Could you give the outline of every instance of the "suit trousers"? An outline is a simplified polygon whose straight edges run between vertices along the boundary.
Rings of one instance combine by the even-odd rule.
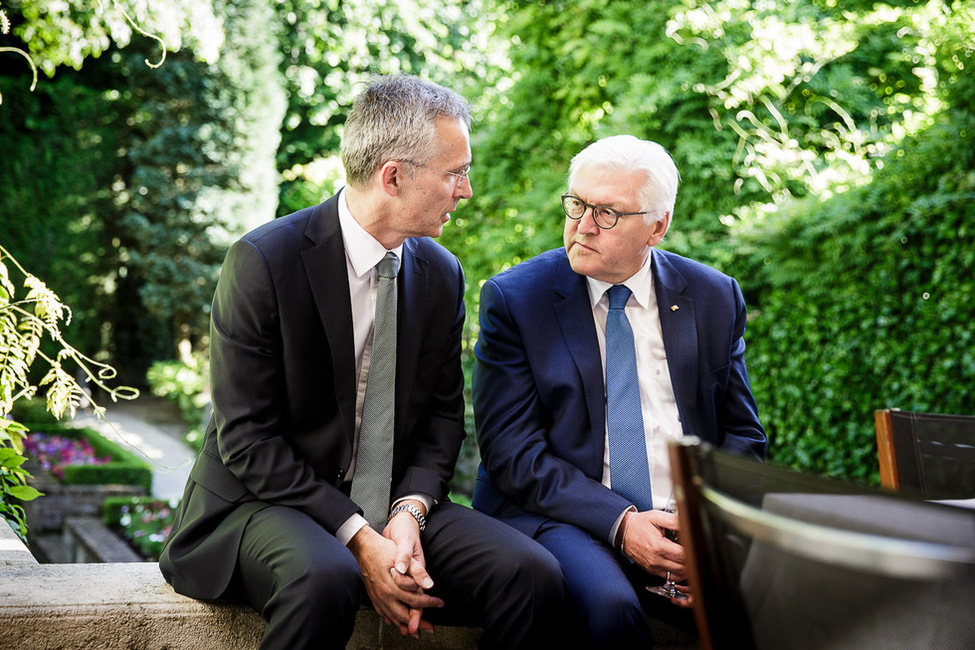
[[[537,529],[535,538],[559,560],[562,565],[569,594],[570,608],[579,627],[576,639],[586,639],[585,643],[577,641],[572,647],[612,650],[636,648],[643,650],[653,647],[654,641],[648,615],[667,620],[668,623],[695,636],[691,611],[676,607],[664,598],[648,593],[645,588],[649,584],[662,584],[663,579],[648,574],[625,558],[607,543],[596,539],[584,530],[563,522],[548,520]]]
[[[433,509],[421,537],[427,568],[436,585],[427,592],[444,600],[444,608],[425,610],[424,617],[432,623],[483,627],[481,648],[515,649],[544,647],[561,638],[567,608],[565,585],[560,565],[552,555],[533,540],[501,522],[476,511],[447,501]],[[353,632],[357,609],[369,603],[355,557],[347,548],[306,514],[284,506],[268,506],[253,515],[245,529],[239,551],[236,574],[226,597],[246,599],[268,621],[261,649],[344,648]]]

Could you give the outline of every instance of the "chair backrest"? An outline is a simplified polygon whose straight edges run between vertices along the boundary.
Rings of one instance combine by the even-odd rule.
[[[725,454],[692,440],[671,444],[670,451],[679,508],[681,542],[686,552],[689,580],[695,599],[694,612],[702,648],[868,649],[873,648],[975,648],[975,510],[937,504],[793,471]]]
[[[930,499],[966,499],[975,497],[975,416],[920,413],[895,409],[875,410],[875,425],[882,487]]]

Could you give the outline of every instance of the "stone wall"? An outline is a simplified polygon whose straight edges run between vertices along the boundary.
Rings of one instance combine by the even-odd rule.
[[[253,609],[238,604],[201,602],[176,594],[161,576],[156,562],[78,564],[40,564],[10,528],[0,520],[0,648],[7,650],[164,650],[247,650],[257,648],[264,629],[264,621]],[[353,650],[380,649],[443,649],[464,650],[476,648],[480,630],[439,626],[435,632],[416,639],[401,636],[398,631],[386,626],[372,610],[364,608],[359,613],[353,638],[347,647]]]
[[[29,483],[45,495],[41,498],[23,503],[31,531],[35,533],[47,533],[61,530],[63,521],[69,517],[101,517],[102,504],[107,497],[116,497],[145,496],[146,492],[142,487],[127,485],[63,485],[48,473],[29,463],[25,468],[33,475]]]
[[[266,623],[252,608],[238,604],[203,602],[180,596],[164,581],[156,562],[122,561],[76,564],[40,564],[14,532],[0,519],[0,648],[7,650],[250,650],[257,649]],[[347,650],[475,650],[482,633],[480,629],[442,626],[418,639],[401,636],[397,629],[385,625],[373,610],[363,607],[358,614],[354,633]],[[651,616],[657,650],[695,649],[698,644],[679,630]],[[105,542],[100,540],[99,521],[70,519],[64,528],[74,537],[74,545],[95,547]],[[119,551],[103,546],[92,553],[97,561]]]

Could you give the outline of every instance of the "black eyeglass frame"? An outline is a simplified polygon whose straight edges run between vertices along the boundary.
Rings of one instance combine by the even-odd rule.
[[[587,209],[592,209],[594,223],[600,228],[606,230],[614,228],[622,216],[643,215],[648,213],[648,211],[636,212],[621,212],[607,205],[596,205],[587,203],[580,198],[568,193],[566,193],[561,196],[563,211],[568,218],[578,221],[584,217]],[[577,216],[572,216],[569,211],[566,205],[566,200],[571,200],[576,201],[583,206],[583,211]],[[597,216],[599,210],[603,210],[608,212],[614,216],[612,224],[607,226],[602,224]]]

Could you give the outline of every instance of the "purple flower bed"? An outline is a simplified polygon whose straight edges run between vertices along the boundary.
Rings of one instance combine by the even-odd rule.
[[[151,560],[157,560],[172,526],[178,501],[169,501],[145,497],[128,499],[111,499],[105,505],[106,523],[115,530],[142,556]]]
[[[74,438],[41,432],[32,432],[26,438],[24,444],[25,453],[36,460],[44,470],[48,471],[60,480],[64,479],[64,472],[63,467],[69,465],[100,465],[109,463],[112,459],[107,456],[99,457],[85,438]]]

